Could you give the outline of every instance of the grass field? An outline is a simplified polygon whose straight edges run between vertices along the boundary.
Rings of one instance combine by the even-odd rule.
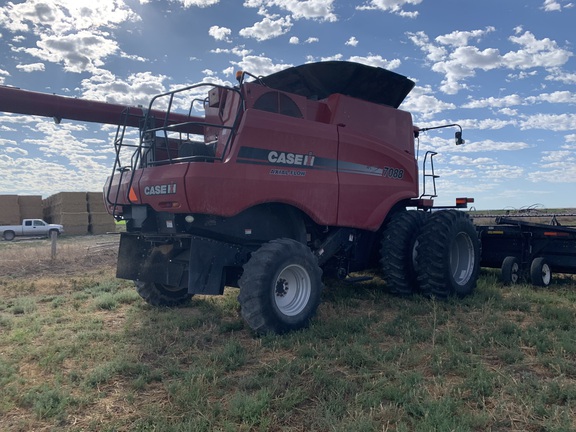
[[[308,330],[281,336],[254,337],[238,315],[237,291],[229,288],[223,297],[194,297],[189,306],[175,309],[154,309],[143,303],[128,282],[114,279],[115,237],[60,240],[57,259],[51,262],[49,241],[0,242],[0,430],[10,431],[457,431],[576,431],[576,279],[556,276],[552,285],[543,290],[529,286],[503,287],[495,271],[483,270],[475,295],[462,300],[437,301],[420,297],[400,298],[387,294],[380,279],[353,285],[327,280],[320,311]]]

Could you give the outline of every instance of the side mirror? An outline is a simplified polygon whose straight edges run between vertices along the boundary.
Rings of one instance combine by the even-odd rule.
[[[462,139],[462,133],[461,131],[457,131],[455,134],[455,141],[456,145],[461,145],[465,143],[465,140]]]

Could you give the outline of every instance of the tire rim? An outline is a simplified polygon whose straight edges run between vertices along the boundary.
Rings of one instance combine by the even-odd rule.
[[[281,271],[276,280],[274,290],[274,298],[276,306],[281,313],[287,316],[294,316],[302,312],[308,304],[311,294],[311,279],[307,271],[300,265],[293,264],[286,267]]]
[[[465,232],[460,232],[453,241],[450,253],[450,268],[453,279],[458,285],[465,285],[470,279],[474,271],[475,260],[474,247],[471,239]]]
[[[544,285],[544,286],[548,286],[550,284],[551,280],[551,275],[552,273],[550,268],[548,264],[544,263],[542,267],[541,274],[542,281]]]
[[[511,268],[511,272],[510,279],[512,284],[516,284],[518,281],[519,277],[518,273],[519,271],[519,267],[518,263],[514,263]]]

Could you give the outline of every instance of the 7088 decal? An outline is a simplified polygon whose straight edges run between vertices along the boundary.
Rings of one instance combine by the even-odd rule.
[[[385,177],[396,179],[402,179],[404,176],[404,170],[402,169],[390,167],[384,167],[382,176]]]

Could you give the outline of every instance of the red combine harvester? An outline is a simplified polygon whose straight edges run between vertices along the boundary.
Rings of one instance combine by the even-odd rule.
[[[126,221],[126,232],[121,235],[116,276],[135,281],[137,292],[151,305],[177,305],[187,302],[195,294],[222,294],[225,286],[240,287],[239,298],[243,318],[254,331],[280,333],[306,327],[318,307],[323,286],[322,274],[348,278],[350,273],[380,266],[388,290],[401,295],[415,292],[442,297],[470,295],[476,284],[480,262],[478,233],[466,213],[453,209],[432,210],[434,193],[420,195],[415,140],[422,129],[414,127],[410,113],[397,109],[415,83],[404,76],[386,70],[349,62],[324,62],[301,65],[262,78],[239,72],[237,86],[223,86],[203,83],[155,96],[146,109],[39,94],[4,87],[0,89],[0,111],[118,124],[113,171],[104,188],[105,204],[116,219]],[[435,179],[430,151],[424,159],[423,181]],[[139,127],[139,141],[127,139],[126,127]],[[469,199],[463,199],[454,207],[465,207]],[[456,133],[457,144],[462,143],[461,131]]]

